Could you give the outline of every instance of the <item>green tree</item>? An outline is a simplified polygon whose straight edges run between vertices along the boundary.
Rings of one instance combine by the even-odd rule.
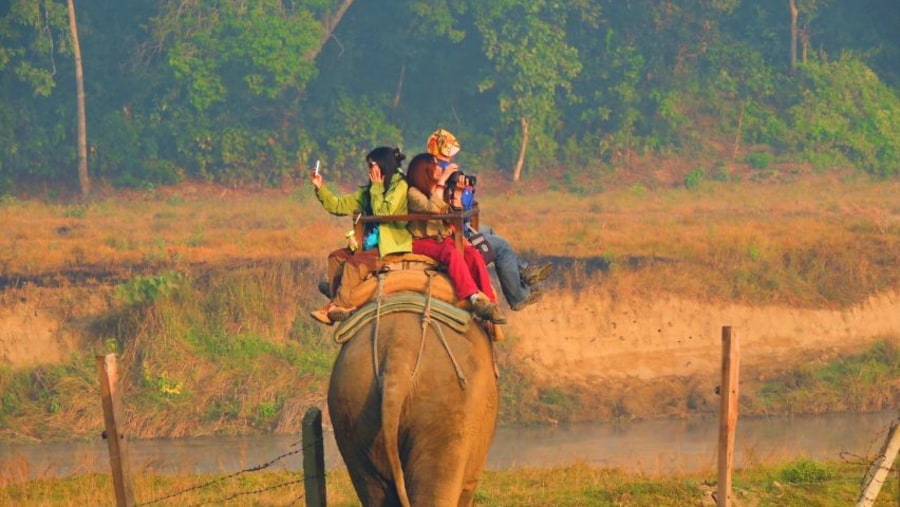
[[[513,173],[513,180],[518,181],[521,176],[529,140],[533,139],[542,149],[543,158],[537,158],[536,163],[547,163],[555,158],[556,146],[554,138],[560,118],[557,95],[561,91],[567,93],[572,91],[572,81],[582,69],[577,49],[570,45],[565,37],[567,24],[573,11],[563,3],[548,1],[503,0],[490,2],[473,2],[471,8],[475,23],[482,37],[484,52],[493,65],[493,75],[484,78],[480,86],[481,91],[496,88],[500,116],[504,124],[518,123],[520,128],[518,156]]]

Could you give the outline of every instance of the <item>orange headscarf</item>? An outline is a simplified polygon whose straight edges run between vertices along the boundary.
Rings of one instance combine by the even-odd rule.
[[[460,151],[461,147],[454,135],[445,129],[440,128],[432,133],[427,142],[427,151],[432,155],[446,159],[450,159]]]

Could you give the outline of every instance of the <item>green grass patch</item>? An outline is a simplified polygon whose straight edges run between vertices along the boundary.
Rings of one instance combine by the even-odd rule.
[[[785,413],[857,411],[872,411],[897,406],[899,393],[895,381],[900,377],[900,349],[896,344],[896,339],[885,338],[863,353],[836,359],[824,364],[805,364],[765,383],[759,391],[758,398],[752,397],[753,401],[777,413]]]

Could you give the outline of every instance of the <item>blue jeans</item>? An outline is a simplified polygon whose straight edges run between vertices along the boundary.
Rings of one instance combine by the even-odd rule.
[[[508,241],[501,236],[497,235],[490,226],[480,226],[479,230],[496,254],[494,265],[499,281],[502,292],[509,306],[513,307],[523,302],[529,297],[531,290],[521,279],[519,270],[527,267],[527,263],[517,257]]]

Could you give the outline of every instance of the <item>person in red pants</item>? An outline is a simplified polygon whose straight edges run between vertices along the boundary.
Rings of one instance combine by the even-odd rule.
[[[497,299],[492,287],[489,273],[482,255],[473,247],[467,243],[462,253],[456,247],[454,234],[459,233],[441,219],[437,218],[429,221],[409,222],[408,227],[413,238],[413,253],[428,256],[447,266],[447,274],[453,283],[457,297],[461,300],[468,299],[471,303],[474,311],[479,317],[497,324],[506,324],[506,319],[497,306]],[[450,204],[444,198],[444,187],[451,172],[442,170],[433,156],[425,152],[414,157],[407,167],[408,197],[408,209],[411,214],[441,214],[449,212]]]

